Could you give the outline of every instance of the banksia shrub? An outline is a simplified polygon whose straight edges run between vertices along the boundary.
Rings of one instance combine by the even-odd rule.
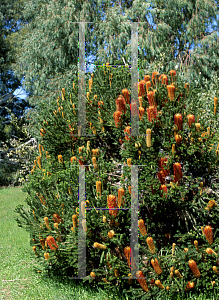
[[[161,75],[157,73],[145,74],[140,73],[139,100],[131,98],[131,80],[128,69],[108,66],[96,69],[91,81],[85,84],[85,111],[80,112],[86,116],[84,133],[78,121],[80,104],[78,97],[79,85],[76,77],[73,87],[65,87],[64,100],[59,92],[58,108],[56,100],[49,105],[40,105],[38,128],[40,148],[25,186],[29,211],[20,206],[16,208],[18,224],[29,230],[30,236],[30,252],[37,270],[77,278],[80,253],[86,253],[86,269],[84,282],[96,287],[102,284],[112,293],[119,289],[123,290],[125,296],[132,294],[133,299],[175,299],[178,294],[182,299],[186,298],[186,289],[194,298],[197,290],[207,294],[210,288],[219,293],[217,278],[218,266],[218,232],[219,220],[217,198],[219,188],[218,159],[219,147],[218,116],[214,115],[212,98],[212,114],[202,111],[198,89],[192,81],[189,88],[175,70]],[[86,252],[79,251],[79,241],[84,241]],[[37,256],[32,250],[35,245]],[[135,133],[136,123],[139,130]],[[138,258],[134,249],[138,249]],[[44,131],[39,134],[40,127]],[[45,257],[44,253],[51,255]]]

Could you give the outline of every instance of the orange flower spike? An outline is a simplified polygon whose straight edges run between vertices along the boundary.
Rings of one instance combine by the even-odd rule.
[[[193,123],[195,123],[195,116],[191,114],[190,114],[187,116],[188,120],[188,124],[191,129],[192,122]]]
[[[130,268],[130,247],[128,246],[127,245],[124,249],[124,253],[127,260],[127,263]]]
[[[128,89],[124,89],[123,88],[122,93],[125,99],[126,104],[130,104],[130,97]]]
[[[113,118],[114,116],[115,125],[118,129],[119,124],[120,126],[122,122],[121,115],[122,115],[121,111],[116,111],[115,113],[114,111]]]
[[[189,260],[189,266],[193,274],[196,278],[198,278],[202,275],[201,274],[199,270],[195,261],[193,260]]]
[[[125,114],[126,112],[126,105],[125,100],[123,96],[119,95],[119,96],[116,100],[116,110],[121,112]]]
[[[119,188],[118,191],[118,205],[119,209],[121,206],[122,198],[124,195],[124,189],[123,188]]]
[[[49,227],[49,222],[48,217],[44,217],[44,221],[46,226],[48,230],[52,230],[50,226]]]
[[[146,84],[146,90],[148,94],[148,91],[151,86],[151,82],[149,81],[147,81]]]
[[[152,122],[152,120],[157,118],[157,110],[155,106],[149,106],[147,109],[147,113],[148,121],[151,122]]]
[[[131,166],[131,158],[128,158],[127,161],[127,165],[130,166]]]
[[[175,181],[179,181],[182,177],[182,175],[181,164],[179,163],[174,163],[173,167],[174,171],[174,179]]]
[[[159,72],[156,72],[156,71],[152,73],[152,82],[154,86],[158,81]]]
[[[150,75],[145,75],[144,78],[145,83],[146,82],[150,81]]]
[[[204,229],[204,234],[206,238],[210,245],[213,243],[213,234],[211,226],[205,226]]]
[[[214,97],[214,106],[216,107],[217,106],[217,102],[218,98],[216,97]]]
[[[101,181],[96,181],[96,186],[97,196],[100,195],[101,197]]]
[[[175,140],[177,145],[180,145],[182,141],[182,139],[181,135],[176,134],[175,136]]]
[[[147,94],[149,105],[150,106],[155,106],[155,102],[154,98],[155,92],[153,91],[149,91]]]
[[[155,285],[161,289],[165,289],[163,285],[161,284],[160,280],[156,280],[155,283]]]
[[[114,230],[110,230],[108,233],[108,236],[110,240],[115,234]]]
[[[117,200],[115,196],[113,195],[108,195],[107,198],[107,205],[109,209],[109,212],[110,216],[114,215],[112,216],[116,217],[118,213],[118,210],[112,210],[112,208],[116,208],[117,206]]]
[[[147,243],[150,251],[152,254],[155,254],[155,248],[154,244],[153,239],[152,237],[148,237],[146,240]]]
[[[145,111],[145,109],[143,107],[139,107],[139,120],[141,121],[144,115]]]
[[[182,130],[182,114],[177,113],[177,114],[174,115],[174,122],[178,129],[178,130]]]
[[[126,126],[126,128],[124,130],[125,135],[126,133],[125,138],[128,142],[130,139],[129,135],[130,137],[130,131],[131,127],[130,126]],[[127,136],[127,134],[128,134],[128,135]]]
[[[212,267],[214,272],[219,275],[219,272],[216,266],[214,266]]]
[[[147,231],[145,226],[143,218],[142,220],[141,218],[138,222],[138,224],[140,231],[143,236],[146,236],[147,235]]]
[[[47,261],[50,257],[49,254],[50,253],[44,253],[44,256]]]
[[[161,85],[162,84],[168,85],[168,78],[165,74],[161,74],[159,78],[159,80],[161,81]]]
[[[175,95],[175,86],[173,85],[167,85],[168,95],[171,101],[174,101]]]
[[[162,191],[163,189],[163,192],[167,194],[167,186],[163,184],[162,184],[160,188]],[[167,195],[166,194],[166,196],[167,196]]]
[[[217,256],[217,253],[210,248],[208,248],[204,251],[208,254],[209,254]]]
[[[137,280],[143,289],[144,291],[148,292],[149,290],[149,289],[146,282],[145,278],[142,271],[137,271],[136,274]]]
[[[55,241],[53,237],[52,236],[48,236],[46,239],[46,241],[49,246],[51,250],[55,250],[58,249],[58,246]]]
[[[195,287],[195,283],[193,282],[191,282],[189,281],[185,288],[186,291],[188,291],[194,288]]]
[[[155,261],[153,258],[151,261],[151,263],[156,273],[159,275],[162,273],[162,270],[159,264],[157,259],[155,257]]]
[[[70,158],[70,162],[73,163],[74,161],[78,161],[77,160],[76,156],[74,156]]]
[[[186,90],[187,88],[187,92],[189,92],[189,83],[186,83],[184,87]]]
[[[144,96],[145,94],[145,90],[144,85],[147,83],[143,80],[141,80],[138,84],[138,96]]]
[[[59,163],[63,163],[63,159],[62,155],[58,155],[58,159]]]

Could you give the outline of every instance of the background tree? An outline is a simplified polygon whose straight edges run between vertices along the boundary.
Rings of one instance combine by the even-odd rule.
[[[11,67],[13,62],[15,64],[15,46],[10,39],[12,33],[18,32],[19,28],[19,24],[22,20],[21,12],[23,7],[23,1],[16,1],[1,1],[0,6],[0,41],[1,45],[0,52],[0,124],[1,130],[0,134],[1,164],[1,170],[2,176],[0,181],[0,185],[6,185],[13,182],[13,174],[17,172],[22,167],[26,170],[25,174],[30,171],[21,163],[22,156],[20,151],[15,156],[11,157],[11,150],[15,150],[17,148],[21,150],[21,144],[29,145],[30,136],[26,132],[28,121],[24,119],[25,109],[30,108],[29,101],[19,98],[19,95],[14,96],[14,92],[21,86],[21,82],[14,74]],[[26,147],[24,151],[28,151]],[[27,163],[26,158],[24,163]]]
[[[36,106],[41,102],[50,102],[55,99],[57,93],[66,82],[70,83],[77,75],[78,53],[78,24],[74,23],[79,21],[94,22],[86,25],[86,52],[94,54],[101,65],[107,61],[113,64],[124,55],[126,61],[130,64],[131,50],[130,44],[131,34],[131,26],[128,22],[136,21],[145,23],[139,25],[139,47],[140,69],[148,70],[151,63],[163,60],[163,65],[159,72],[167,72],[178,64],[180,68],[189,83],[196,79],[202,87],[206,85],[205,78],[208,80],[213,77],[218,76],[218,22],[217,18],[218,6],[217,1],[190,1],[178,2],[168,1],[164,2],[160,1],[119,1],[105,1],[104,4],[94,1],[79,1],[54,0],[43,2],[39,0],[30,0],[23,5],[22,17],[25,21],[20,31],[14,34],[13,41],[16,46],[17,60],[13,67],[16,75],[20,78],[25,75],[24,87],[33,93],[29,101]],[[37,111],[33,112],[32,119],[36,121]],[[37,136],[36,127],[33,123],[34,133]],[[210,27],[212,32],[208,31]]]

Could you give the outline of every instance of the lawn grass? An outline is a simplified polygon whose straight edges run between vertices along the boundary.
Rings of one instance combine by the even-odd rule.
[[[65,299],[75,299],[79,300],[90,299],[102,300],[119,299],[133,299],[132,297],[128,298],[122,297],[122,295],[118,293],[118,295],[112,295],[100,288],[91,289],[87,284],[86,286],[79,280],[74,280],[49,278],[41,275],[40,273],[37,274],[33,271],[34,259],[31,254],[31,250],[29,242],[29,233],[25,231],[25,229],[18,227],[16,222],[14,219],[17,214],[13,211],[18,204],[23,204],[26,209],[28,208],[24,200],[26,195],[20,188],[6,188],[0,189],[0,225],[1,223],[0,237],[0,300],[13,300],[40,299],[49,300],[54,299],[58,300]],[[212,295],[206,295],[194,296],[186,298],[188,299],[199,300],[218,300]]]

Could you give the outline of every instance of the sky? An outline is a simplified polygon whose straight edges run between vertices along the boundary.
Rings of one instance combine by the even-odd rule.
[[[94,69],[94,62],[96,57],[93,55],[88,55],[87,57],[85,53],[86,61],[87,61],[86,66],[86,73],[88,72],[92,72]],[[26,98],[28,95],[24,89],[22,88],[18,88],[14,93],[14,95],[16,95],[20,97],[22,99],[26,99]],[[150,14],[148,18],[150,24],[152,25],[155,30],[157,25],[152,22],[152,17]],[[212,32],[212,28],[210,25],[207,30],[209,30],[209,32]],[[219,21],[219,15],[217,15],[217,21]],[[192,45],[191,50],[195,47],[193,46]],[[214,21],[213,24],[215,23],[216,26],[216,21]],[[217,34],[219,37],[219,32]],[[104,18],[103,19],[104,21]]]

